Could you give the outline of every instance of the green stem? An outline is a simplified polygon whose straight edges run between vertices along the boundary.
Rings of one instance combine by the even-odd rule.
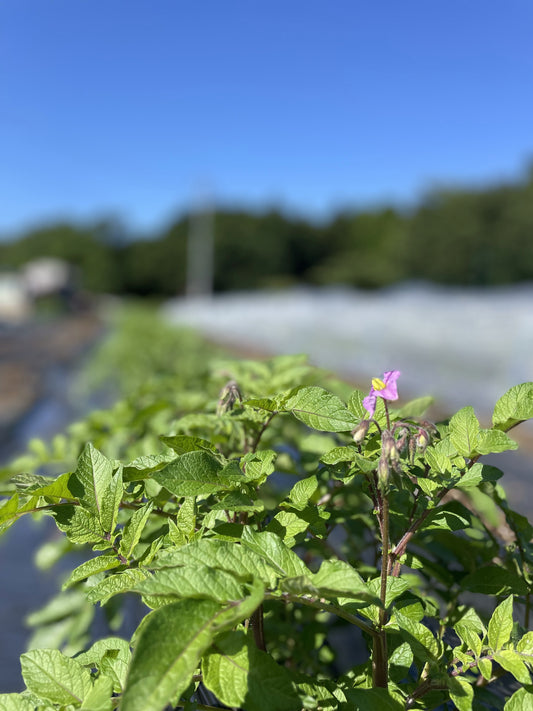
[[[379,633],[374,627],[364,622],[355,616],[334,605],[324,602],[320,599],[309,597],[304,597],[286,592],[282,593],[281,595],[267,592],[264,599],[289,602],[300,604],[310,607],[320,611],[325,611],[344,619],[368,634],[375,638]]]

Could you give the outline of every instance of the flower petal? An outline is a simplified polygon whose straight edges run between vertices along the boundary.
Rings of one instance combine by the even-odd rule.
[[[392,371],[388,371],[384,373],[383,380],[385,384],[385,388],[379,391],[379,396],[387,400],[398,400],[398,394],[396,381],[402,373],[397,370]]]
[[[364,398],[362,404],[369,414],[369,417],[372,418],[374,414],[376,407],[377,396],[374,393],[372,388],[368,396]]]

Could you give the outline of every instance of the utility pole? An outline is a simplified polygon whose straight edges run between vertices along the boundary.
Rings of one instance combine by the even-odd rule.
[[[190,212],[188,229],[187,248],[186,297],[190,298],[202,296],[207,297],[211,296],[213,292],[214,268],[214,220],[213,211],[209,200],[203,197]]]

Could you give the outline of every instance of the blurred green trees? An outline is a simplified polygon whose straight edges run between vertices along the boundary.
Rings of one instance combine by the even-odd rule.
[[[432,192],[411,212],[390,208],[339,213],[324,224],[316,224],[271,210],[262,214],[229,209],[216,211],[213,221],[215,252],[214,288],[219,291],[284,286],[296,284],[341,284],[363,288],[377,288],[400,281],[413,279],[464,285],[501,285],[533,279],[533,167],[524,179],[515,183],[482,190],[444,190]],[[83,287],[91,291],[143,295],[168,296],[184,293],[186,278],[188,219],[186,214],[157,234],[141,239],[128,235],[123,227],[112,221],[101,221],[92,225],[56,224],[32,230],[10,242],[0,242],[0,263],[3,269],[16,269],[31,258],[43,256],[62,257],[78,267]]]

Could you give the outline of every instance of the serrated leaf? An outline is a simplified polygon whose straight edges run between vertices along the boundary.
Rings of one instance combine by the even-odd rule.
[[[494,409],[492,420],[494,427],[500,430],[506,431],[523,421],[527,420],[533,417],[533,382],[528,382],[511,387],[497,402]]]
[[[160,552],[152,564],[152,568],[159,569],[195,565],[204,565],[231,573],[243,581],[250,581],[256,578],[262,581],[270,587],[274,587],[279,573],[272,568],[262,556],[239,543],[214,539],[202,538],[178,549],[168,549]]]
[[[91,688],[91,677],[89,671],[82,666],[79,662],[64,655],[59,650],[51,649],[35,649],[21,655],[21,668],[24,681],[30,691],[45,699],[58,704],[81,704],[84,698]]]
[[[108,556],[103,555],[91,559],[85,562],[73,570],[71,574],[63,584],[62,589],[64,590],[76,583],[100,572],[103,572],[117,567],[121,564],[116,556],[106,555]]]
[[[266,560],[271,567],[282,577],[295,577],[308,574],[309,570],[298,556],[291,550],[287,547],[279,536],[271,532],[266,531],[262,532],[255,532],[249,527],[245,527],[243,531],[242,539],[242,544]]]
[[[234,575],[223,570],[218,570],[205,566],[190,566],[184,567],[159,570],[136,586],[135,590],[141,594],[156,597],[192,598],[197,599],[209,599],[218,602],[224,602],[238,600],[243,597],[243,588]]]
[[[110,487],[113,474],[112,463],[90,443],[88,443],[79,458],[77,468],[69,481],[69,487],[72,492],[99,521],[104,531],[109,530],[104,526],[103,517],[103,503]]]
[[[510,595],[498,605],[494,611],[488,625],[488,643],[494,651],[499,651],[509,641],[513,626],[513,599]]]
[[[87,600],[92,603],[100,602],[103,606],[113,596],[117,594],[133,590],[138,583],[146,578],[146,574],[138,568],[126,570],[122,572],[110,576],[93,586],[87,589],[86,594]]]
[[[300,706],[299,700],[286,670],[274,661],[270,655],[258,649],[242,631],[227,633],[218,637],[210,651],[202,659],[202,674],[204,683],[216,696],[219,701],[228,706],[243,707],[250,711],[293,711]]]
[[[477,451],[476,449],[480,427],[479,423],[472,407],[468,406],[458,411],[450,420],[449,425],[450,440],[459,454],[466,457],[470,457]]]
[[[431,470],[432,471],[438,474],[449,473],[452,471],[452,462],[450,457],[437,446],[432,447],[428,447],[425,453],[425,459]]]
[[[317,430],[329,432],[340,432],[352,430],[357,423],[356,417],[350,412],[339,398],[326,390],[317,386],[311,386],[303,388],[286,402],[285,409],[307,425]]]
[[[518,682],[527,685],[531,684],[531,678],[526,666],[518,653],[513,650],[507,649],[502,649],[494,654],[494,661],[498,663],[504,669],[513,675]]]
[[[219,460],[211,453],[201,450],[186,453],[160,471],[155,473],[152,478],[158,483],[163,486],[171,493],[179,497],[198,496],[236,488],[239,486],[239,480],[235,475],[223,474],[223,467]]]
[[[124,527],[120,544],[119,551],[121,555],[128,559],[133,555],[133,550],[139,541],[145,526],[148,520],[154,503],[150,502],[135,511]]]

